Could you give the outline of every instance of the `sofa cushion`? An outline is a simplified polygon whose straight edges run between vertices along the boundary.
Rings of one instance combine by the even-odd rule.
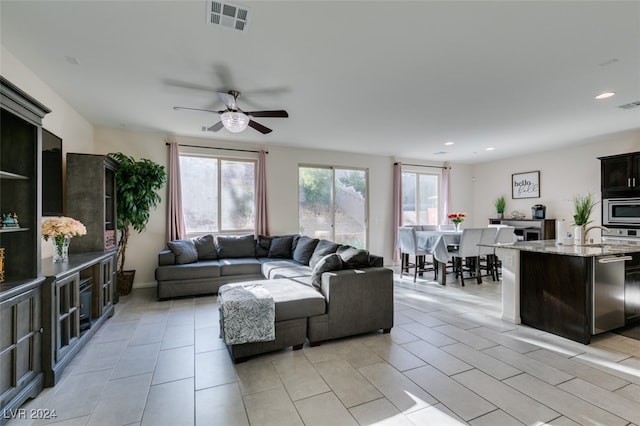
[[[189,239],[187,240],[177,240],[171,241],[167,243],[168,248],[172,251],[175,257],[175,264],[186,264],[193,263],[198,261],[198,254],[193,240]]]
[[[307,237],[309,236],[300,236],[298,239],[292,256],[295,261],[300,263],[304,265],[308,265],[311,257],[319,241],[318,239]]]
[[[248,258],[246,257],[255,258],[255,240],[253,234],[241,236],[217,236],[217,250],[218,258]]]
[[[358,249],[351,247],[345,247],[343,246],[338,248],[337,253],[341,257],[344,264],[344,269],[348,269],[361,268],[368,267],[370,262],[369,256],[369,252],[366,250]]]
[[[328,254],[335,253],[339,245],[339,244],[326,240],[320,240],[316,246],[312,255],[309,261],[309,266],[313,269],[319,260]]]
[[[300,266],[298,263],[292,260],[274,260],[272,259],[266,262],[262,262],[261,272],[264,277],[268,279],[272,279],[274,274],[278,269],[289,268]]]
[[[166,281],[187,280],[205,278],[216,278],[220,276],[220,266],[217,260],[206,260],[195,263],[176,265],[158,266],[155,271],[155,278],[159,281]]]
[[[225,259],[219,259],[218,261],[220,265],[220,276],[241,275],[260,275],[262,263],[255,258],[229,258]]]
[[[269,253],[270,246],[271,246],[272,237],[265,236],[263,235],[259,235],[256,242],[256,257],[267,257]]]
[[[336,253],[334,253],[325,256],[317,262],[316,266],[313,268],[311,276],[311,282],[313,286],[319,289],[321,288],[322,278],[322,274],[325,272],[329,272],[342,269],[343,267],[343,262],[341,256]]]
[[[208,234],[193,239],[198,256],[198,260],[216,260],[218,257],[214,239],[214,235]]]
[[[273,237],[269,250],[268,257],[273,258],[292,258],[292,251],[294,236],[282,236],[278,237]]]
[[[311,276],[312,271],[310,267],[305,265],[298,265],[294,266],[273,269],[271,273],[269,279],[292,278],[302,277],[307,276]]]
[[[326,309],[326,304],[325,299],[321,293],[312,287],[287,279],[270,280],[259,281],[271,294],[274,298],[276,314],[276,321],[281,321],[290,319],[301,318],[324,314]]]

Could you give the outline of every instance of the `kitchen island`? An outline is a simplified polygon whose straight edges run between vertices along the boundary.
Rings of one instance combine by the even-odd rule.
[[[498,257],[502,262],[503,273],[502,306],[502,319],[518,324],[521,323],[586,344],[590,343],[592,335],[625,325],[624,264],[640,265],[640,245],[614,244],[570,245],[556,245],[555,240],[521,242],[505,245],[494,245]],[[615,284],[618,293],[610,292]],[[629,306],[640,302],[634,300]]]

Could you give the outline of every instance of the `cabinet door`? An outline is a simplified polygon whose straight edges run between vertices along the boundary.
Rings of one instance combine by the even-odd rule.
[[[65,355],[76,343],[80,336],[80,312],[79,289],[79,274],[76,273],[65,278],[58,280],[55,284],[55,301],[54,305],[56,322],[55,324],[56,330],[56,344],[55,359],[58,363]]]
[[[0,407],[5,407],[27,386],[32,382],[41,371],[40,355],[41,351],[41,299],[40,286],[0,303]]]
[[[623,156],[619,157],[609,158],[601,160],[601,177],[602,191],[608,193],[613,193],[621,191],[627,191],[632,188],[633,168],[634,163],[633,160],[634,156]]]
[[[101,296],[102,300],[102,312],[113,304],[114,282],[114,257],[110,255],[110,257],[102,261],[101,262],[101,286],[102,292]]]

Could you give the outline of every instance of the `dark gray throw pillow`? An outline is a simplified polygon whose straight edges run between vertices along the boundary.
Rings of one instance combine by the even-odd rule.
[[[335,253],[339,245],[339,244],[326,240],[320,240],[316,246],[312,255],[309,261],[309,266],[313,269],[316,265],[318,261],[328,254]]]
[[[325,272],[329,272],[343,269],[343,262],[341,256],[335,253],[333,253],[323,257],[323,258],[319,260],[315,266],[312,271],[311,280],[313,286],[319,289],[321,288],[322,278],[322,274]]]
[[[185,264],[197,262],[198,258],[198,254],[193,240],[189,239],[190,240],[177,240],[171,241],[167,243],[168,248],[171,250],[175,257],[175,264]]]
[[[268,257],[269,251],[271,245],[272,237],[265,236],[263,235],[259,235],[256,244],[256,257]]]
[[[370,262],[369,257],[369,253],[367,250],[357,249],[352,247],[344,248],[339,246],[337,253],[341,257],[344,264],[344,269],[350,269],[368,267]]]
[[[281,236],[279,237],[273,237],[269,250],[268,257],[273,258],[292,258],[292,248],[293,244],[294,236]]]
[[[198,256],[198,260],[217,260],[217,253],[214,238],[212,234],[208,234],[193,239]]]
[[[309,265],[309,261],[319,241],[318,239],[307,237],[309,236],[300,236],[295,247],[293,251],[293,260],[304,265]]]
[[[217,236],[217,252],[219,258],[232,258],[251,257],[255,257],[255,249],[256,243],[253,234],[241,236]]]

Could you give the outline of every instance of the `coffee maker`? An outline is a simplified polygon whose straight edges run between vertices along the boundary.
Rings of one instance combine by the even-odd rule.
[[[545,219],[546,211],[546,206],[541,204],[535,204],[537,205],[533,205],[531,209],[532,213],[532,219]]]

